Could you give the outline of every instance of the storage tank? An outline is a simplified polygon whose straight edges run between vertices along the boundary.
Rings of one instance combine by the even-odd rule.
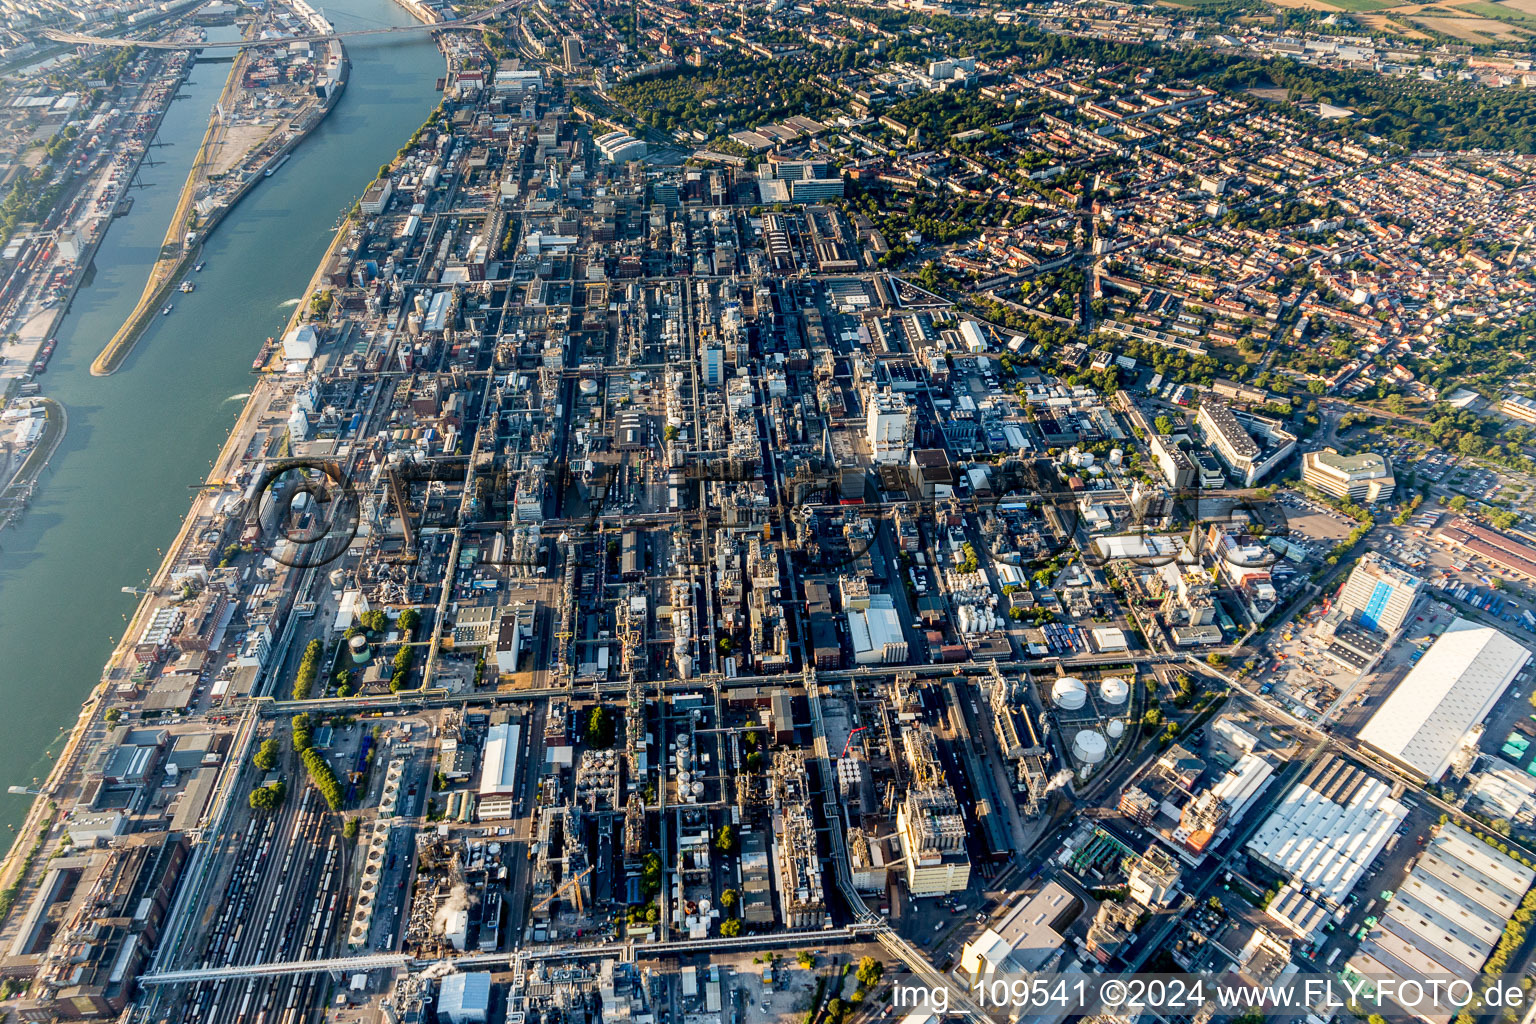
[[[1077,733],[1073,742],[1073,755],[1081,763],[1090,765],[1102,762],[1106,756],[1107,748],[1107,742],[1104,736],[1096,730],[1082,730]]]
[[[1101,697],[1108,705],[1119,706],[1125,704],[1129,696],[1129,687],[1125,680],[1118,677],[1108,677],[1103,680],[1100,687]]]
[[[1121,720],[1117,719],[1109,721],[1106,730],[1109,738],[1114,739],[1118,739],[1123,735],[1125,726]]]
[[[1109,454],[1109,465],[1117,467],[1121,465],[1123,458],[1123,451],[1118,448],[1113,448]]]
[[[1053,685],[1051,693],[1052,701],[1055,706],[1064,710],[1079,710],[1085,705],[1087,697],[1087,689],[1084,683],[1076,677],[1065,676],[1057,679]]]
[[[367,639],[364,634],[357,634],[350,638],[348,642],[351,657],[355,665],[364,665],[370,660],[371,654]]]

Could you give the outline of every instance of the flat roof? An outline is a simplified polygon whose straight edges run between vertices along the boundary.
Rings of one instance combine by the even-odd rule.
[[[1293,879],[1312,896],[1340,906],[1409,812],[1391,793],[1388,784],[1331,756],[1290,789],[1245,848],[1275,870]]]
[[[1429,781],[1437,780],[1444,772],[1468,732],[1483,720],[1531,656],[1531,652],[1501,631],[1458,617],[1431,647],[1359,732],[1358,740]]]
[[[1384,456],[1370,452],[1353,455],[1343,455],[1330,447],[1314,453],[1309,453],[1314,462],[1337,473],[1358,479],[1384,478],[1393,475],[1390,465]]]
[[[503,723],[490,727],[485,744],[481,778],[478,789],[480,796],[512,794],[515,790],[515,774],[519,739],[521,730],[519,724]]]

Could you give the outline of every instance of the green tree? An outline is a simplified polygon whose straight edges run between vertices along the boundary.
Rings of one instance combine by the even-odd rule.
[[[302,752],[301,759],[311,781],[321,793],[332,811],[340,808],[343,798],[343,792],[334,772],[329,763],[315,748],[309,747]]]
[[[274,738],[269,738],[262,743],[253,757],[253,764],[264,773],[272,771],[276,766],[281,749],[278,740]]]
[[[723,907],[729,911],[735,908],[739,902],[739,893],[733,888],[725,888],[720,895],[720,902]]]
[[[728,938],[740,937],[742,929],[741,919],[732,917],[722,921],[720,928],[720,936]]]
[[[598,705],[593,707],[588,719],[586,731],[586,739],[591,746],[602,749],[612,747],[616,731],[612,710],[604,705]]]
[[[797,961],[800,966],[807,970],[811,970],[815,968],[817,961],[815,956],[810,950],[800,950],[797,955]]]
[[[883,964],[871,956],[865,956],[860,959],[855,976],[860,986],[866,989],[873,988],[879,981],[883,973]]]
[[[719,853],[728,854],[734,852],[736,845],[736,838],[731,825],[724,825],[718,831],[714,844]]]
[[[642,891],[646,898],[654,897],[661,889],[663,865],[660,856],[653,851],[644,857],[642,863]]]
[[[306,647],[294,682],[292,694],[294,700],[305,700],[309,698],[316,678],[323,649],[323,643],[318,639],[312,639]]]
[[[253,810],[266,811],[275,811],[282,803],[285,796],[285,785],[280,779],[253,789],[249,796],[249,805]]]
[[[360,828],[360,819],[356,816],[349,816],[346,820],[343,826],[343,837],[349,840],[355,840],[359,834]]]
[[[409,634],[414,632],[421,619],[421,614],[417,609],[409,608],[400,613],[397,621],[401,630]]]
[[[302,713],[291,718],[292,739],[295,752],[301,754],[312,746],[312,727],[309,713]]]

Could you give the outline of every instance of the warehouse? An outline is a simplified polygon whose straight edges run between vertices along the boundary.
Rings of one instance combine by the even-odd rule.
[[[847,615],[855,662],[860,665],[887,664],[903,664],[908,658],[908,646],[890,595],[878,594],[871,596],[868,607],[850,611]]]
[[[1349,967],[1362,976],[1403,979],[1428,975],[1474,980],[1500,941],[1504,930],[1536,876],[1536,871],[1486,845],[1458,826],[1447,824],[1440,828],[1350,962]],[[1425,1021],[1443,1022],[1448,1015],[1417,1013]]]
[[[478,788],[478,800],[475,810],[476,820],[485,821],[508,819],[513,817],[517,758],[522,728],[517,724],[503,722],[494,725],[489,729],[484,746],[481,776]]]
[[[1295,883],[1317,900],[1331,907],[1341,906],[1409,813],[1405,806],[1391,796],[1389,785],[1331,754],[1320,760],[1286,795],[1246,846],[1250,855],[1271,870]]]
[[[1437,781],[1449,766],[1466,737],[1482,721],[1530,659],[1530,652],[1503,632],[1458,617],[1401,682],[1359,733],[1358,740],[1409,774],[1424,781]]]

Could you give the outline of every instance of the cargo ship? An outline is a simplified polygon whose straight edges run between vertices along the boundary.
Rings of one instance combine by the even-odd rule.
[[[274,343],[273,337],[268,337],[255,360],[252,362],[252,371],[259,371],[263,369],[269,359]]]

